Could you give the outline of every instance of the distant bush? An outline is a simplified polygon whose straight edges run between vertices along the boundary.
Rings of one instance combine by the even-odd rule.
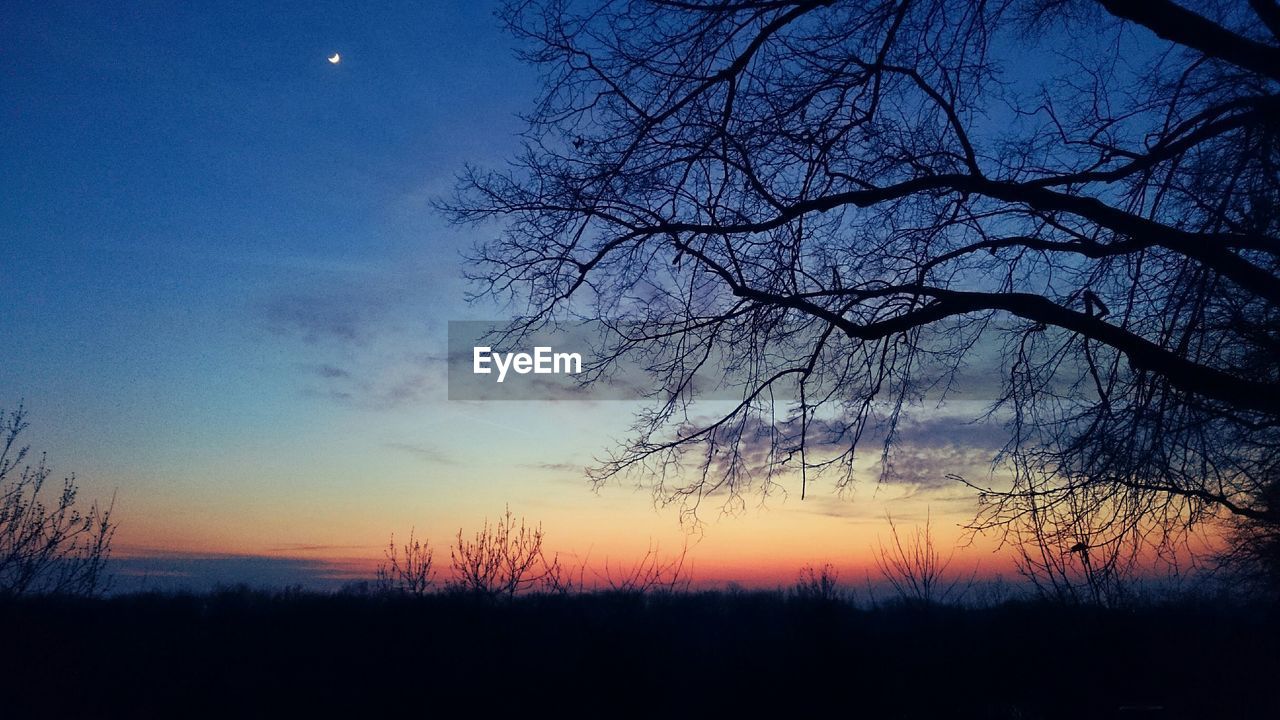
[[[796,582],[792,587],[790,594],[792,598],[804,602],[834,603],[843,600],[843,593],[839,590],[838,574],[834,567],[828,563],[816,568],[811,565],[803,567]]]
[[[385,561],[379,565],[376,571],[376,587],[379,592],[388,593],[397,593],[415,596],[425,595],[434,584],[435,574],[433,567],[434,551],[427,540],[417,540],[412,529],[407,540],[402,547],[397,545],[393,534],[384,552]]]

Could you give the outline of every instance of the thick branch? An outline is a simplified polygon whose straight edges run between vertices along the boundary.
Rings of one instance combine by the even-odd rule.
[[[867,324],[860,324],[802,298],[763,292],[732,283],[734,294],[762,302],[790,307],[829,321],[848,335],[863,340],[876,340],[955,316],[994,310],[1004,311],[1025,319],[1061,328],[1103,343],[1123,353],[1134,368],[1159,374],[1180,390],[1230,404],[1240,409],[1280,415],[1280,385],[1244,379],[1218,369],[1193,362],[1138,335],[1088,314],[1063,307],[1041,296],[1027,293],[980,293],[919,286],[890,287],[869,291],[853,291],[865,297],[896,294],[910,294],[935,298],[935,302],[895,317]]]
[[[1210,56],[1273,79],[1280,79],[1280,49],[1241,36],[1169,0],[1097,0],[1100,4],[1115,16],[1135,22],[1147,28],[1163,39],[1194,49]]]

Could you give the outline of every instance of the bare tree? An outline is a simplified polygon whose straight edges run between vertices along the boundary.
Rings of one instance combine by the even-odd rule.
[[[917,525],[910,536],[904,539],[899,533],[896,523],[891,516],[886,516],[889,525],[891,538],[889,545],[879,544],[874,555],[876,565],[882,577],[893,589],[898,599],[908,604],[929,605],[958,599],[963,587],[956,578],[947,576],[954,555],[954,549],[944,557],[935,544],[932,532],[931,518],[927,516],[924,525]]]
[[[555,581],[550,589],[563,590],[566,579],[559,568],[558,558],[547,559],[542,548],[544,536],[541,525],[528,527],[524,518],[516,518],[508,507],[499,519],[491,525],[487,518],[471,540],[467,540],[460,528],[451,554],[453,577],[450,584],[455,590],[488,598],[513,597],[519,592],[536,588],[549,578]]]
[[[817,568],[810,565],[802,568],[796,582],[791,589],[791,597],[802,602],[821,603],[833,603],[842,599],[843,595],[839,586],[839,574],[831,564],[827,563]]]
[[[1066,527],[1077,512],[1093,513],[1088,547],[1141,543],[1163,553],[1191,526],[1228,516],[1251,527],[1280,527],[1268,483],[1280,473],[1280,157],[1280,18],[1270,2],[1203,2],[1194,10],[1167,0],[939,0],[700,2],[625,0],[604,4],[548,0],[513,3],[505,15],[545,74],[545,93],[531,115],[526,149],[505,172],[468,171],[448,209],[459,222],[503,219],[501,235],[476,249],[479,287],[530,309],[508,329],[512,337],[572,318],[602,319],[616,333],[587,371],[603,378],[624,359],[647,367],[661,391],[626,443],[592,474],[596,483],[635,469],[658,497],[694,515],[707,499],[735,508],[747,489],[773,493],[793,472],[802,492],[818,474],[832,473],[839,487],[855,479],[855,450],[872,437],[883,467],[891,467],[900,422],[951,393],[975,366],[1000,368],[987,418],[1009,426],[999,479],[967,478],[985,502],[974,528],[1017,533],[1031,522]],[[693,377],[711,372],[738,395],[730,411],[707,416]]]
[[[74,475],[67,477],[57,489],[46,485],[51,473],[43,454],[33,464],[28,464],[29,446],[19,444],[20,435],[28,426],[25,409],[21,406],[7,414],[0,408],[0,595],[49,594],[93,595],[103,590],[107,580],[105,573],[115,526],[111,518],[114,502],[103,508],[93,503],[86,512],[78,504],[78,489]]]
[[[435,574],[433,567],[434,550],[427,540],[417,540],[412,529],[403,546],[397,546],[393,534],[384,553],[385,561],[379,565],[376,571],[376,584],[379,590],[385,593],[397,593],[420,597],[426,594],[434,584]]]
[[[1144,546],[1141,527],[1120,533],[1107,526],[1113,514],[1087,506],[1095,497],[1105,503],[1113,502],[1112,498],[1097,496],[1106,494],[1105,488],[1086,487],[1068,495],[1041,518],[1038,497],[1031,495],[1024,501],[1029,520],[1014,527],[1015,565],[1019,573],[1031,582],[1040,598],[1070,603],[1086,602],[1102,605],[1116,605],[1131,595],[1131,585],[1140,569]]]
[[[537,583],[538,590],[546,593],[561,596],[584,592],[587,588],[585,577],[587,566],[587,559],[583,558],[574,566],[570,566],[560,561],[559,555],[547,559],[545,552],[539,550],[542,574]]]
[[[1273,599],[1280,596],[1280,523],[1259,523],[1243,517],[1234,516],[1229,519],[1227,531],[1225,535],[1226,549],[1219,558],[1218,568],[1232,586],[1249,594]],[[1264,490],[1268,507],[1280,509],[1280,481],[1273,480]]]
[[[651,544],[644,555],[634,564],[626,568],[614,566],[606,561],[604,569],[605,584],[611,591],[628,594],[645,594],[653,592],[674,592],[680,590],[687,590],[691,583],[692,579],[686,564],[688,557],[688,546],[687,541],[679,553],[665,559],[660,553],[660,548],[655,544]]]

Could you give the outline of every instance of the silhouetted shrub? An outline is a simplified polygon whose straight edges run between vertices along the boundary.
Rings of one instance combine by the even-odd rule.
[[[103,508],[94,503],[85,512],[78,503],[78,489],[74,475],[67,477],[59,489],[45,485],[52,474],[43,454],[32,464],[26,463],[30,448],[18,442],[27,425],[25,409],[20,405],[15,411],[7,414],[0,408],[0,595],[49,594],[93,595],[102,590],[106,580],[105,569],[115,528],[111,519],[113,503]]]
[[[397,546],[393,535],[384,551],[385,561],[379,565],[376,571],[376,586],[379,591],[385,593],[398,593],[420,597],[426,594],[434,584],[435,574],[433,567],[434,551],[427,540],[417,540],[412,529],[403,547]]]

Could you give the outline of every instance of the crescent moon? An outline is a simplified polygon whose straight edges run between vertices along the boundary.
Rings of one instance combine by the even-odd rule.
[[[335,65],[339,63],[341,59],[340,53],[335,52],[332,56],[327,58],[328,62]]]

